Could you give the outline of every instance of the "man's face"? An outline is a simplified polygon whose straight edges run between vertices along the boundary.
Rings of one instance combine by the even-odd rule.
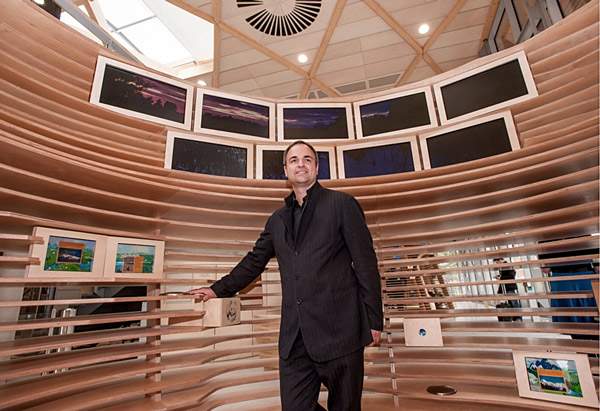
[[[294,146],[288,151],[284,167],[285,174],[288,179],[293,185],[308,186],[312,185],[316,180],[318,172],[318,166],[314,155],[311,149],[307,146],[303,144],[299,144]]]

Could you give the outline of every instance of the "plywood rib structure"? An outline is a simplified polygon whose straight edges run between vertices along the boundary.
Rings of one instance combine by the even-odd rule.
[[[216,177],[163,169],[166,128],[104,110],[87,102],[97,55],[119,58],[44,14],[28,1],[7,0],[0,2],[0,252],[0,409],[53,409],[168,410],[217,408],[255,410],[278,409],[277,341],[280,295],[277,261],[270,262],[264,275],[242,292],[242,324],[214,330],[201,327],[202,312],[184,295],[160,295],[208,284],[229,271],[253,243],[270,213],[279,207],[288,191],[284,182]],[[555,291],[552,285],[575,279],[598,279],[598,274],[546,276],[539,270],[549,264],[597,259],[598,199],[598,1],[593,1],[564,20],[523,44],[404,88],[427,85],[487,63],[519,49],[525,51],[540,96],[510,107],[523,149],[483,159],[420,172],[323,182],[327,186],[353,194],[363,206],[377,249],[386,317],[383,345],[366,349],[364,409],[499,410],[574,410],[582,408],[518,397],[510,350],[547,350],[590,354],[590,366],[598,384],[598,308],[551,306],[550,301],[593,298],[592,290]],[[166,241],[165,279],[121,279],[23,278],[27,266],[41,263],[28,255],[28,247],[43,240],[31,235],[34,225],[109,235]],[[23,289],[121,287],[129,285],[147,286],[146,296],[80,298],[67,295],[54,301],[22,301]],[[17,309],[145,302],[142,311],[17,320]],[[445,346],[436,348],[406,347],[402,318],[441,318]],[[135,321],[132,327],[13,339],[15,334],[61,327],[110,324]],[[513,282],[494,278],[497,270],[508,266],[528,275],[519,280],[519,293],[499,296],[496,288]],[[456,396],[441,398],[426,393],[427,385],[450,384],[458,389]],[[587,250],[583,255],[537,260],[537,254]],[[298,72],[306,82],[318,83],[319,58],[310,70]],[[552,317],[581,317],[592,322],[552,321]],[[495,308],[500,301],[521,301],[519,305]],[[428,42],[418,52],[415,62],[427,53]],[[456,0],[452,13],[456,14],[464,2]],[[449,23],[443,20],[431,41]],[[377,12],[379,3],[370,0],[367,4]],[[496,321],[519,316],[523,321]],[[222,31],[231,29],[215,20]],[[499,256],[510,262],[492,262]]]

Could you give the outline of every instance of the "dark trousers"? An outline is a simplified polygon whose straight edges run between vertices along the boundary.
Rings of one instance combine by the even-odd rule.
[[[311,359],[304,345],[301,333],[299,331],[288,359],[279,359],[279,368],[282,411],[301,411],[324,410],[317,401],[322,382],[328,390],[328,397],[327,406],[329,411],[360,411],[364,369],[364,348],[342,357],[324,362],[316,362]]]

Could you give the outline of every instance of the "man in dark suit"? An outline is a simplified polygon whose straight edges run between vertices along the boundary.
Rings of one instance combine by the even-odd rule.
[[[233,296],[260,275],[271,258],[277,256],[281,276],[282,294],[281,322],[279,340],[279,364],[282,410],[306,411],[323,409],[317,402],[321,383],[328,388],[328,410],[360,410],[364,368],[363,348],[371,343],[379,343],[383,322],[380,282],[372,241],[361,207],[351,195],[323,188],[317,181],[318,167],[316,150],[310,145],[299,140],[288,147],[284,155],[284,171],[294,190],[285,200],[285,206],[272,213],[254,247],[231,272],[208,288],[194,289],[193,293],[204,299]]]

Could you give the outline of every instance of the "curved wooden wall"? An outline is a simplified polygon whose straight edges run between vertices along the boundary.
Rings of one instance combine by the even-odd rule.
[[[227,272],[251,246],[268,215],[279,206],[287,190],[284,182],[234,179],[183,173],[162,168],[166,128],[110,112],[87,103],[97,54],[111,54],[38,10],[29,1],[7,0],[0,2],[0,246],[0,314],[15,318],[20,307],[49,304],[60,306],[95,303],[77,298],[40,303],[20,301],[23,287],[77,287],[146,284],[148,296],[103,300],[107,303],[146,300],[143,312],[0,322],[0,401],[0,409],[213,409],[279,409],[276,348],[279,294],[276,262],[271,263],[265,275],[243,293],[243,323],[237,327],[203,330],[189,298],[158,294],[203,285]],[[528,280],[536,291],[511,297],[522,301],[522,309],[496,309],[498,281],[489,273],[501,265],[487,263],[497,256],[514,258],[506,265],[539,273],[540,261],[527,257],[543,252],[595,248],[597,237],[563,239],[598,232],[598,1],[592,1],[570,17],[516,48],[526,51],[540,96],[511,108],[524,149],[480,160],[416,173],[333,181],[324,184],[354,194],[365,209],[380,261],[386,319],[386,335],[382,347],[367,349],[364,408],[402,409],[563,410],[579,408],[518,397],[510,349],[529,349],[598,354],[598,323],[564,323],[547,321],[553,316],[599,317],[597,308],[539,308],[535,302],[551,299],[592,297],[591,291],[551,293],[548,284],[560,278],[537,275]],[[165,279],[160,281],[125,280],[107,281],[22,278],[26,265],[40,263],[27,257],[28,246],[40,240],[31,236],[32,227],[37,225],[112,235],[166,240]],[[438,348],[406,347],[400,318],[441,317],[445,346]],[[142,321],[139,327],[12,340],[15,331],[126,321]],[[452,384],[459,394],[445,398],[430,396],[424,388],[434,384]],[[498,58],[501,52],[419,84],[425,84]],[[496,316],[523,316],[523,322],[497,322]],[[598,359],[590,359],[597,384]],[[472,273],[482,273],[486,281],[476,280]]]

